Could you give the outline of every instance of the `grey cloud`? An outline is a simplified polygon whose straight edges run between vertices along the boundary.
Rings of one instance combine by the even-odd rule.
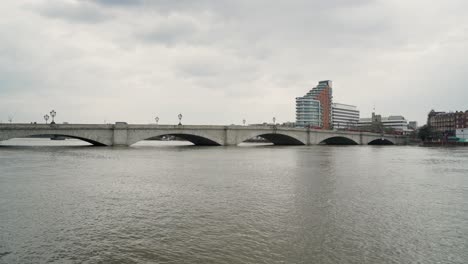
[[[249,122],[261,121],[265,113],[278,112],[277,119],[294,120],[294,98],[304,94],[321,79],[333,79],[335,84],[335,98],[344,103],[357,104],[365,116],[370,113],[374,101],[382,114],[402,114],[411,119],[424,120],[424,115],[431,107],[451,109],[450,104],[463,107],[462,99],[468,96],[466,89],[461,88],[468,80],[465,75],[468,58],[464,51],[468,43],[466,36],[468,21],[464,13],[468,4],[461,0],[448,0],[443,3],[422,1],[320,0],[273,1],[229,0],[114,0],[78,0],[60,1],[50,0],[28,4],[26,10],[16,1],[10,1],[0,12],[5,23],[0,24],[2,35],[0,43],[0,88],[0,111],[8,112],[13,103],[27,100],[19,94],[42,92],[44,100],[30,109],[53,103],[59,97],[63,108],[72,105],[77,108],[74,119],[92,122],[95,113],[104,115],[109,119],[119,119],[131,122],[143,122],[142,113],[150,115],[155,111],[169,115],[180,110],[189,113],[215,113],[209,116],[198,115],[198,123],[222,122],[226,119],[241,120],[236,111],[241,104]],[[457,93],[457,98],[440,98],[449,93]],[[424,100],[408,100],[422,95]],[[56,19],[71,22],[57,24]],[[36,16],[25,10],[41,14]],[[37,43],[48,43],[38,47]]]
[[[76,2],[54,1],[33,5],[30,5],[29,8],[36,11],[41,15],[47,17],[60,19],[73,22],[91,23],[95,23],[104,21],[110,18],[111,16],[103,10],[92,4],[85,2]]]
[[[198,31],[197,27],[193,22],[186,20],[180,20],[172,21],[168,18],[166,21],[151,26],[144,32],[137,33],[136,36],[144,41],[152,43],[158,43],[171,46],[177,44],[181,42],[190,42]]]
[[[327,11],[331,9],[346,7],[353,7],[365,5],[379,2],[375,0],[331,0],[327,1],[315,0],[298,0],[288,1],[282,0],[273,2],[266,0],[258,0],[254,1],[248,0],[240,0],[236,1],[228,0],[199,0],[195,1],[191,0],[110,0],[86,0],[88,1],[109,6],[139,6],[152,7],[158,10],[166,12],[180,12],[210,10],[225,14],[237,14],[241,11],[245,13],[256,13],[269,12],[279,6],[278,12],[282,9],[284,11],[291,10],[291,7],[308,13],[312,16],[318,13]]]
[[[88,0],[102,5],[119,6],[135,6],[140,5],[145,2],[142,0]]]
[[[207,54],[188,58],[183,58],[177,65],[176,70],[177,76],[185,79],[200,87],[204,87],[210,90],[214,89],[223,94],[231,94],[243,95],[261,92],[260,90],[255,91],[251,89],[254,82],[261,78],[260,65],[246,60],[245,61],[235,57],[231,54]],[[236,82],[231,81],[236,78]]]

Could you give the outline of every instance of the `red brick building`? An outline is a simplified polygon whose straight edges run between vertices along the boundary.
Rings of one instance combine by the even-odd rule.
[[[332,99],[331,101],[332,95],[331,84],[327,83],[326,87],[321,91],[320,92],[316,97],[316,98],[319,102],[320,100],[321,110],[322,128],[325,129],[331,129],[332,127]]]
[[[463,111],[449,112],[450,113],[442,112],[437,112],[433,110],[428,114],[428,119],[427,123],[433,130],[441,132],[445,132],[454,133],[456,129],[464,128],[468,128],[468,110],[464,112]]]

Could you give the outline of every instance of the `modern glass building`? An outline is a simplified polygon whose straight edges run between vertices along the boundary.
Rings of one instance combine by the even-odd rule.
[[[325,81],[320,81],[318,85],[308,92],[305,96],[296,98],[296,126],[303,127],[319,127],[325,129],[331,129],[332,125],[332,83],[329,79]]]
[[[322,127],[320,101],[314,99],[310,97],[300,97],[296,98],[296,126],[303,127],[309,126],[316,127]]]

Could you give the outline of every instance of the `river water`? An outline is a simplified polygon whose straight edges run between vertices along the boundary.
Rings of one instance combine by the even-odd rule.
[[[54,141],[42,139],[17,139],[0,143],[0,263],[468,263],[468,148],[428,148],[407,146],[336,146],[280,147],[245,143],[242,147],[194,147],[181,142],[141,142],[130,148],[89,147],[76,140]]]

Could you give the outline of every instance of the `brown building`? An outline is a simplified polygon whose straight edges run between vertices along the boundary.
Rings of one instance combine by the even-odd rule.
[[[468,110],[464,112],[463,111],[449,112],[450,113],[442,112],[437,112],[433,110],[428,114],[428,119],[427,123],[432,129],[436,131],[443,132],[454,133],[457,129],[464,128],[468,128]]]
[[[332,113],[332,94],[331,81],[323,81],[325,82],[320,82],[319,85],[324,85],[323,91],[322,89],[315,98],[319,101],[320,101],[321,105],[322,121],[322,128],[325,129],[331,129],[332,127],[332,119],[331,121]]]

